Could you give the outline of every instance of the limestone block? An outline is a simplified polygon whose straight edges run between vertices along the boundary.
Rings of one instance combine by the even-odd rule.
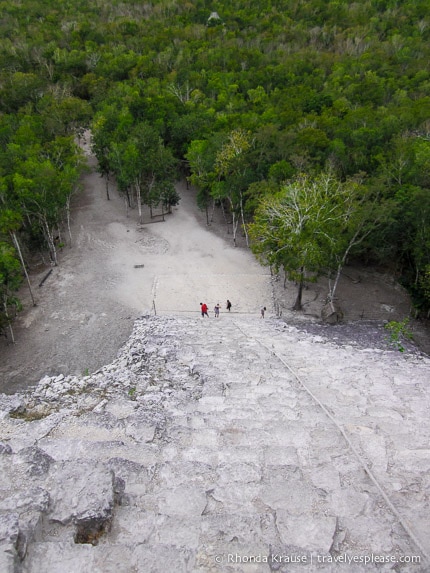
[[[177,546],[163,545],[153,545],[149,546],[144,544],[140,544],[134,549],[131,560],[132,567],[129,571],[147,571],[153,573],[162,573],[178,571],[195,571],[194,565],[195,557],[193,550],[186,548],[178,548]]]
[[[215,487],[212,495],[215,500],[222,503],[224,508],[228,508],[228,511],[232,513],[239,513],[252,514],[255,510],[256,502],[260,500],[261,485],[253,483],[243,484],[239,482],[235,482],[227,485],[222,485],[220,484]]]
[[[125,430],[125,434],[130,437],[134,440],[138,442],[151,443],[154,439],[156,429],[156,425],[152,424],[140,423],[137,421],[129,421],[126,425]]]
[[[21,561],[25,558],[29,545],[40,532],[42,520],[42,515],[40,511],[36,509],[37,510],[24,511],[20,511],[19,524],[20,533],[16,547],[18,556]]]
[[[292,447],[271,446],[264,449],[265,466],[277,466],[288,465],[297,466],[299,462],[296,448]]]
[[[115,510],[115,515],[109,537],[109,543],[115,545],[122,544],[131,546],[137,543],[147,543],[151,535],[158,526],[158,522],[159,516],[155,512],[140,508],[128,506],[126,507],[120,507]]]
[[[14,464],[23,464],[26,468],[28,475],[33,477],[38,476],[42,476],[48,472],[51,464],[54,461],[52,457],[48,455],[45,451],[35,446],[30,446],[19,451],[14,457]]]
[[[43,572],[58,573],[96,573],[94,567],[94,555],[93,546],[89,544],[82,545],[78,545],[71,541],[69,542],[54,542],[34,543],[29,546],[28,552],[22,566],[22,573],[39,573]]]
[[[261,482],[262,477],[260,465],[245,463],[237,463],[235,464],[222,464],[217,468],[218,478],[218,483],[222,485],[234,482],[239,482],[243,484],[253,483],[257,483]]]
[[[55,462],[50,473],[47,483],[52,498],[52,510],[49,515],[50,521],[57,521],[63,524],[74,523],[80,523],[91,520],[95,520],[103,523],[111,518],[114,501],[113,474],[102,464],[84,460],[75,461]]]
[[[216,470],[208,464],[200,462],[181,461],[176,461],[166,462],[160,465],[157,474],[157,480],[160,486],[173,488],[182,485],[196,485],[196,487],[202,487],[206,490],[210,488],[216,482],[217,478]]]
[[[130,546],[124,545],[112,545],[101,544],[98,546],[93,548],[92,555],[93,560],[92,565],[93,568],[91,573],[129,573],[134,570],[138,573],[148,571],[144,562],[140,563],[137,569],[132,564],[132,559],[134,544]]]
[[[286,544],[304,548],[311,551],[320,551],[323,553],[328,553],[333,541],[336,528],[336,518],[322,515],[317,516],[301,515],[293,515],[288,511],[281,509],[277,511],[277,524],[282,542]]]
[[[17,489],[18,483],[14,489],[9,491],[7,496],[2,497],[0,500],[0,511],[15,512],[15,511],[21,514],[32,511],[37,512],[47,512],[50,502],[50,496],[48,491],[42,487],[41,487],[27,483],[19,483],[19,489]]]
[[[19,530],[19,518],[18,513],[2,513],[0,516],[0,545],[9,544],[15,546],[17,542],[18,538]],[[4,550],[2,548],[0,551]]]
[[[6,443],[2,442],[0,442],[0,455],[7,455],[12,453],[12,449],[10,445]]]
[[[197,520],[193,517],[159,515],[153,517],[153,527],[148,541],[149,545],[155,544],[159,544],[190,548],[195,550],[199,546],[200,528],[200,520]]]
[[[25,403],[22,396],[16,395],[8,395],[0,394],[0,419],[6,417],[11,413],[17,413],[25,411]]]
[[[324,464],[311,469],[309,472],[310,477],[315,487],[321,488],[328,492],[338,491],[340,487],[340,479],[339,472],[333,466],[328,464]]]
[[[172,490],[167,491],[160,496],[159,506],[160,512],[167,515],[190,516],[201,516],[202,513],[206,505],[206,497],[205,492],[196,488],[184,486],[180,486]]]
[[[122,419],[126,418],[134,413],[136,409],[136,403],[130,400],[120,400],[116,399],[115,402],[111,402],[107,404],[105,410],[113,415],[117,419]]]
[[[333,492],[328,496],[327,500],[332,509],[332,513],[341,517],[348,516],[348,515],[353,517],[358,516],[367,511],[371,511],[371,499],[368,493],[364,492],[359,492],[352,488],[340,490],[339,489]]]
[[[426,448],[427,449],[415,449],[405,450],[398,452],[395,456],[396,461],[398,462],[401,467],[407,470],[416,472],[418,471],[427,473],[430,472],[430,449]]]
[[[0,571],[3,573],[15,573],[16,569],[15,567],[16,557],[16,553],[13,545],[9,544],[0,544]]]

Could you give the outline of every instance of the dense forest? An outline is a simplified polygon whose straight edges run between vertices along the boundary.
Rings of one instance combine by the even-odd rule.
[[[85,165],[76,142],[83,129],[92,129],[94,149],[109,199],[109,180],[113,178],[129,206],[139,210],[161,205],[167,209],[179,201],[173,182],[183,175],[198,189],[198,206],[208,211],[214,202],[224,210],[231,227],[233,240],[242,235],[260,259],[300,285],[323,273],[331,279],[333,297],[341,267],[353,256],[365,262],[385,265],[410,291],[418,314],[425,316],[430,308],[430,10],[428,0],[331,0],[189,1],[86,0],[16,0],[0,2],[2,15],[0,22],[0,259],[1,327],[6,328],[19,304],[15,293],[27,274],[33,253],[45,254],[56,265],[58,245],[69,241],[67,234],[71,199],[79,190],[79,180]]]

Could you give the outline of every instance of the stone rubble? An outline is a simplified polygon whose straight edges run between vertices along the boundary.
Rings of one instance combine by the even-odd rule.
[[[371,572],[424,573],[430,570],[430,416],[429,358],[418,355],[332,344],[326,337],[306,335],[279,320],[221,315],[219,320],[144,316],[137,320],[133,333],[113,363],[88,376],[45,376],[35,388],[22,395],[0,395],[0,569],[1,573],[84,573],[247,572]],[[362,562],[375,558],[398,559],[398,563]],[[401,563],[417,555],[421,564]]]

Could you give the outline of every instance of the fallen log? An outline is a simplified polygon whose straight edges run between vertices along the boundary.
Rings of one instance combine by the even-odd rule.
[[[52,269],[50,269],[39,284],[39,287],[41,287],[47,279],[52,272]]]

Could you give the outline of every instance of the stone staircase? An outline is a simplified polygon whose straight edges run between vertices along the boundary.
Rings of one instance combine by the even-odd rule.
[[[430,405],[427,360],[384,352],[335,347],[321,337],[310,337],[277,320],[222,314],[220,319],[149,317],[138,320],[133,334],[114,363],[85,378],[45,378],[34,391],[25,396],[0,399],[0,465],[3,477],[0,492],[0,571],[7,573],[64,573],[271,572],[358,572],[387,571],[422,573],[428,570],[425,558],[430,549],[430,525],[428,515],[430,425],[425,415]],[[402,563],[414,555],[420,559],[420,564]]]

